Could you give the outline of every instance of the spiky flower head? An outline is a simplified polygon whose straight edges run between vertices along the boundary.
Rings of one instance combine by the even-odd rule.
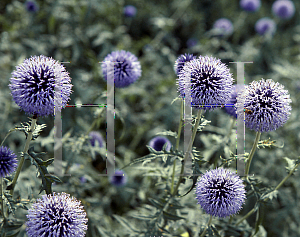
[[[244,10],[250,12],[256,12],[261,6],[261,1],[259,0],[241,0],[240,3],[240,7]]]
[[[227,113],[232,116],[236,118],[237,118],[237,112],[236,104],[237,100],[236,98],[238,94],[243,88],[245,86],[241,85],[237,84],[238,85],[233,85],[232,94],[231,92],[230,98],[227,102],[225,108],[224,108]]]
[[[263,35],[270,34],[268,35],[273,35],[275,33],[276,29],[276,23],[271,19],[267,17],[265,17],[258,20],[255,25],[255,29],[258,34]]]
[[[64,66],[50,57],[42,55],[38,56],[33,56],[23,61],[23,63],[16,67],[16,70],[12,72],[12,77],[9,86],[11,90],[11,94],[16,104],[24,111],[28,114],[36,115],[40,117],[54,114],[57,108],[59,112],[66,105],[70,97],[72,85],[70,83],[71,79],[68,72],[66,71]]]
[[[88,220],[86,217],[86,213],[83,208],[80,201],[73,197],[70,197],[70,195],[63,192],[56,194],[54,191],[53,195],[43,195],[41,199],[37,199],[36,203],[33,204],[31,209],[28,210],[27,218],[28,218],[26,230],[29,237],[35,237],[39,236],[44,237],[49,236],[61,236],[84,237],[86,233],[87,228],[86,224]]]
[[[114,79],[114,83],[115,87],[123,88],[128,86],[136,81],[141,75],[141,66],[139,62],[137,57],[131,53],[123,50],[120,51],[114,51],[106,56],[102,65],[102,70],[104,78],[107,82],[107,79],[110,84],[113,84],[109,81]]]
[[[116,170],[114,175],[110,176],[109,180],[111,184],[112,184],[118,187],[124,186],[127,182],[127,177],[123,171],[121,170]]]
[[[92,146],[95,146],[96,144],[97,141],[99,146],[99,147],[103,147],[103,140],[102,136],[99,132],[95,131],[91,131],[89,134],[90,138],[91,136],[90,142]]]
[[[1,146],[0,149],[0,176],[1,178],[4,177],[11,175],[15,170],[17,166],[17,161],[18,163],[17,157],[13,152],[12,150],[4,146]]]
[[[228,36],[232,34],[233,32],[233,25],[231,21],[229,19],[225,18],[221,18],[217,20],[216,20],[213,26],[213,30],[215,31],[217,36]]]
[[[137,10],[135,6],[131,5],[127,5],[123,8],[123,12],[124,16],[129,17],[135,17],[135,16],[137,12]]]
[[[181,70],[182,70],[185,63],[190,61],[194,59],[197,59],[195,58],[197,57],[192,54],[183,54],[179,56],[175,62],[174,66],[174,70],[177,75],[178,75]]]
[[[201,206],[207,214],[218,217],[222,218],[236,214],[241,209],[246,197],[245,192],[246,194],[245,188],[242,181],[237,174],[227,169],[222,168],[218,168],[206,172],[197,183],[196,188],[196,198]]]
[[[237,114],[239,118],[245,121],[245,124],[249,129],[261,132],[266,132],[275,130],[284,124],[288,119],[290,114],[291,108],[290,103],[292,102],[289,94],[287,90],[284,90],[284,86],[276,82],[276,83],[271,79],[257,81],[254,81],[250,84],[246,86],[242,92],[238,95],[237,100]]]
[[[295,13],[295,7],[293,2],[289,0],[278,0],[274,2],[272,6],[272,10],[273,14],[282,19],[290,19]]]
[[[171,142],[166,138],[161,136],[158,136],[154,137],[154,138],[150,140],[149,145],[151,147],[157,151],[161,151],[162,150],[164,145],[167,143],[166,147],[166,151],[170,151],[171,147]]]
[[[191,95],[192,105],[197,109],[213,109],[222,105],[226,103],[231,93],[232,89],[233,80],[232,75],[229,70],[227,66],[218,59],[212,57],[206,56],[199,56],[199,58],[186,62],[183,68],[179,73],[178,84],[178,90],[182,98],[186,97],[185,96],[185,86],[190,80],[191,86]]]

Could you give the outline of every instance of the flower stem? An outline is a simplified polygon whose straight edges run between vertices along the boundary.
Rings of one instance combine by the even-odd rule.
[[[252,148],[250,154],[248,158],[248,160],[246,164],[245,171],[245,176],[248,180],[248,176],[251,162],[258,144],[260,138],[261,132],[257,132],[256,135],[256,137]]]
[[[212,221],[212,215],[210,215],[210,218],[207,225],[202,233],[200,237],[204,237],[209,226],[211,225]]]
[[[182,175],[184,171],[184,168],[185,162],[189,156],[192,149],[192,147],[196,134],[201,118],[201,110],[198,110],[196,123],[195,124],[191,139],[189,143],[189,145],[187,151],[186,151],[184,159],[182,165],[180,174],[179,179],[175,188],[172,193],[172,196],[176,196],[175,195],[178,190],[180,183],[182,179]]]
[[[25,145],[24,149],[23,154],[21,157],[21,158],[20,162],[16,171],[16,173],[12,182],[11,187],[10,194],[13,195],[14,189],[18,178],[22,168],[23,164],[25,160],[24,156],[28,151],[30,142],[31,142],[33,132],[36,124],[37,118],[34,116],[32,119],[30,130],[29,130]]]
[[[296,164],[295,166],[289,173],[277,186],[274,190],[274,191],[279,189],[283,184],[293,173],[300,164],[300,163]],[[255,208],[252,209],[252,210],[248,212],[245,216],[236,223],[237,226],[239,224],[246,219],[255,212]],[[263,200],[266,201],[269,199],[269,198],[268,197]]]

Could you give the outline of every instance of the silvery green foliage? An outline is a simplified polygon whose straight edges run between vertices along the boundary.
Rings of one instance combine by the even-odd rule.
[[[299,236],[298,222],[300,215],[296,208],[299,202],[298,188],[299,172],[295,172],[277,192],[273,190],[297,164],[300,151],[299,142],[299,109],[300,105],[299,80],[299,16],[295,14],[290,19],[282,19],[273,14],[272,5],[275,1],[264,1],[255,13],[247,12],[240,8],[238,0],[233,5],[232,0],[200,1],[135,1],[129,2],[136,7],[137,13],[134,17],[125,17],[123,11],[125,5],[120,1],[36,1],[39,7],[37,12],[28,12],[23,1],[2,0],[0,9],[2,18],[0,41],[1,78],[0,83],[0,136],[2,142],[10,129],[17,128],[5,140],[3,145],[10,148],[19,158],[23,151],[26,137],[19,123],[27,126],[28,117],[13,101],[8,88],[12,71],[31,55],[46,55],[60,62],[72,76],[73,91],[69,104],[81,103],[102,105],[106,103],[106,82],[101,74],[101,63],[107,54],[117,50],[130,51],[138,57],[143,71],[142,77],[131,86],[115,91],[115,109],[119,111],[115,118],[116,169],[149,155],[150,160],[143,160],[123,169],[129,177],[126,185],[120,188],[110,185],[108,177],[98,176],[106,172],[106,149],[90,146],[88,133],[95,129],[103,135],[105,148],[106,116],[106,107],[91,108],[77,107],[62,110],[63,159],[62,170],[71,176],[58,177],[63,181],[51,183],[52,191],[58,193],[67,192],[82,202],[89,218],[86,237],[105,236],[200,236],[210,217],[199,208],[193,194],[193,185],[206,171],[219,167],[235,169],[236,157],[243,162],[249,155],[255,135],[254,131],[245,130],[245,153],[236,155],[236,127],[230,128],[230,116],[221,110],[205,113],[204,117],[210,122],[196,136],[193,153],[198,156],[195,168],[198,176],[184,177],[178,191],[179,196],[170,201],[167,217],[179,220],[165,220],[163,212],[162,218],[154,219],[168,199],[174,160],[176,160],[175,173],[179,175],[184,152],[182,136],[177,152],[175,151],[176,135],[180,114],[180,104],[178,100],[171,104],[178,95],[175,83],[174,62],[181,54],[211,55],[226,64],[236,78],[236,61],[245,62],[245,86],[262,78],[271,78],[285,87],[289,91],[293,109],[288,121],[280,129],[262,134],[250,170],[249,182],[245,182],[248,196],[242,210],[232,218],[213,218],[212,226],[207,229],[206,236],[250,236],[257,232],[256,236]],[[25,222],[28,208],[46,192],[39,193],[43,181],[41,176],[36,177],[37,168],[26,159],[12,198],[9,191],[13,176],[5,176],[3,199],[9,217],[6,222],[1,218],[1,235],[26,237]],[[47,125],[31,143],[35,153],[48,152],[43,156],[36,156],[45,161],[54,157],[54,129],[52,116],[38,120],[38,125]],[[148,141],[157,135],[166,136],[172,144],[173,151],[156,154],[147,148]],[[214,22],[220,18],[220,13],[231,21],[234,27],[233,34],[221,36],[213,27]],[[276,22],[276,30],[271,34],[260,34],[256,32],[255,23],[264,16]],[[237,221],[255,206],[255,211],[253,215],[236,226]],[[47,168],[49,173],[56,174],[55,160]],[[300,3],[294,0],[295,13],[300,9]],[[195,39],[193,46],[188,43],[190,39]],[[174,178],[175,185],[179,177]],[[265,197],[273,198],[265,201]]]

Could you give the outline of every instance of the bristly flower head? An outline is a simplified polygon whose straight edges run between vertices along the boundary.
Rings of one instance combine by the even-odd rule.
[[[295,13],[295,7],[293,2],[289,0],[278,0],[274,2],[272,6],[272,10],[273,14],[282,19],[290,19]]]
[[[227,102],[225,108],[224,108],[227,113],[232,116],[236,118],[237,118],[237,111],[236,104],[237,100],[236,98],[238,94],[244,87],[245,86],[241,85],[237,84],[238,85],[233,85],[232,94],[231,92],[230,98]]]
[[[114,186],[120,187],[124,186],[127,182],[127,177],[123,171],[121,170],[116,170],[114,175],[111,176],[109,180],[111,184],[116,185]]]
[[[95,146],[96,144],[96,140],[98,143],[99,147],[103,147],[103,140],[102,136],[99,132],[95,131],[91,131],[89,134],[90,138],[91,136],[90,142],[92,146]]]
[[[162,150],[164,145],[166,144],[164,143],[167,143],[166,147],[166,151],[170,151],[171,147],[171,143],[167,138],[159,136],[157,136],[150,140],[149,145],[151,147],[157,151],[161,151]]]
[[[126,5],[123,9],[123,14],[127,17],[134,17],[136,15],[137,11],[136,7],[132,5]]]
[[[213,26],[213,30],[216,31],[216,36],[228,36],[232,34],[233,32],[233,27],[232,23],[229,19],[225,18],[221,18],[217,20],[216,21]]]
[[[83,208],[80,201],[73,197],[70,199],[70,195],[65,193],[57,194],[56,195],[54,191],[53,195],[43,195],[42,199],[37,199],[37,202],[33,204],[31,209],[28,210],[28,214],[26,215],[28,219],[26,223],[27,227],[26,230],[29,237],[45,236],[69,236],[84,237],[86,233],[87,228],[86,224],[88,220],[86,217],[86,213]]]
[[[56,108],[60,111],[67,103],[70,97],[72,85],[70,83],[71,79],[64,66],[50,57],[41,55],[39,56],[33,56],[29,59],[25,59],[23,63],[16,67],[16,70],[12,72],[12,77],[10,80],[10,84],[11,94],[16,104],[24,111],[28,114],[36,115],[40,117],[54,114]]]
[[[126,87],[135,82],[141,75],[141,67],[140,62],[139,62],[137,57],[131,53],[123,50],[119,51],[115,51],[111,53],[106,56],[103,63],[102,64],[102,70],[104,78],[107,81],[114,79],[114,85],[117,87],[121,88]],[[108,67],[112,69],[108,73]],[[111,77],[112,78],[107,78],[107,77]]]
[[[271,19],[267,17],[265,17],[258,20],[255,25],[255,29],[258,34],[263,35],[268,34],[273,35],[275,33],[276,29],[276,23]]]
[[[244,10],[250,12],[256,12],[261,6],[261,1],[259,0],[241,0],[240,3],[240,7]]]
[[[17,157],[13,152],[13,151],[8,148],[4,146],[1,146],[0,149],[0,177],[2,178],[11,175],[15,170],[17,166],[17,161],[18,163]]]
[[[207,214],[218,217],[222,218],[236,214],[241,209],[246,197],[245,192],[246,194],[245,188],[242,181],[238,175],[226,169],[222,168],[218,168],[206,172],[197,183],[196,190],[196,198],[201,206]]]
[[[189,79],[191,83],[191,95],[192,105],[197,109],[214,109],[215,107],[219,107],[227,102],[228,98],[231,94],[233,81],[232,75],[229,70],[227,66],[218,59],[212,57],[206,56],[200,56],[199,58],[186,62],[183,68],[179,73],[178,84],[178,90],[180,93],[180,95],[183,99],[185,96],[185,85]]]
[[[242,92],[238,95],[237,100],[237,110],[238,118],[244,120],[244,113],[245,115],[245,124],[249,129],[261,132],[266,132],[275,130],[284,124],[288,119],[290,114],[291,108],[290,103],[292,102],[289,95],[288,91],[284,89],[283,85],[282,85],[277,82],[276,83],[271,79],[263,80],[257,81],[253,81],[250,85],[246,86]]]
[[[174,70],[177,75],[178,75],[181,70],[182,70],[185,63],[190,61],[194,59],[197,59],[195,58],[197,57],[192,54],[183,54],[179,56],[175,62],[174,66]]]

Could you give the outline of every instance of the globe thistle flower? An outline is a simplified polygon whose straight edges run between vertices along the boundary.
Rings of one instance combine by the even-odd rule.
[[[179,56],[175,62],[174,66],[174,70],[177,75],[178,75],[181,70],[182,70],[185,63],[191,61],[191,60],[196,59],[196,58],[197,57],[192,54],[183,54],[185,55],[181,54],[183,55]]]
[[[236,104],[237,100],[236,98],[238,94],[242,90],[244,86],[239,84],[237,85],[233,85],[232,94],[231,92],[230,99],[226,102],[227,106],[224,108],[227,113],[232,116],[236,118],[237,118],[237,111]]]
[[[278,0],[274,2],[272,6],[272,11],[274,15],[282,19],[289,19],[294,15],[295,11],[295,7],[293,2],[289,0]]]
[[[23,63],[16,67],[16,70],[12,72],[12,77],[10,80],[10,84],[11,94],[16,104],[24,111],[28,114],[34,114],[38,116],[42,116],[53,115],[55,107],[60,111],[67,103],[70,97],[72,85],[70,83],[71,79],[68,73],[65,69],[65,67],[50,57],[42,55],[38,56],[33,56],[29,59],[25,59]]]
[[[135,17],[135,16],[137,12],[137,11],[136,7],[135,7],[131,5],[128,5],[123,8],[123,12],[124,16],[129,17]]]
[[[120,51],[115,51],[111,53],[106,56],[103,63],[102,64],[102,70],[104,77],[104,78],[107,82],[107,76],[113,76],[114,74],[114,85],[119,88],[126,87],[135,82],[141,75],[141,66],[136,56],[129,52],[122,50]],[[108,72],[107,73],[107,68],[109,63],[113,63],[113,67],[114,69]]]
[[[191,81],[191,93],[192,105],[197,109],[214,109],[215,107],[226,103],[231,93],[232,89],[233,80],[232,75],[226,65],[219,59],[207,56],[200,56],[199,58],[186,62],[183,68],[179,73],[178,84],[178,90],[182,98],[186,97],[185,96],[185,84],[187,79]]]
[[[240,3],[240,7],[244,10],[250,12],[256,12],[261,6],[261,1],[259,0],[241,0]]]
[[[124,186],[127,182],[127,176],[125,174],[122,170],[116,170],[114,175],[110,176],[109,181],[112,184],[118,187]]]
[[[255,25],[255,29],[258,34],[263,35],[268,34],[273,35],[275,33],[276,29],[276,23],[271,19],[267,17],[265,17],[258,20]]]
[[[237,100],[237,114],[239,118],[245,121],[246,127],[257,132],[266,132],[275,130],[284,124],[288,119],[290,114],[291,108],[290,104],[291,100],[288,91],[284,89],[283,85],[282,85],[277,82],[276,83],[271,79],[263,80],[257,81],[253,81],[250,85],[246,86],[244,90],[238,95]],[[245,120],[243,119],[245,114]]]
[[[2,178],[11,175],[15,170],[17,166],[17,161],[18,163],[17,157],[13,152],[12,150],[4,146],[1,146],[0,149],[0,178]]]
[[[225,18],[220,18],[215,22],[213,26],[213,30],[216,31],[217,34],[215,35],[220,36],[227,36],[231,35],[233,31],[233,27],[232,23],[229,19]]]
[[[37,202],[33,204],[31,209],[28,210],[27,218],[28,218],[26,230],[29,237],[44,236],[68,236],[85,237],[85,230],[87,230],[87,226],[86,224],[88,220],[86,217],[86,213],[83,208],[80,201],[73,197],[71,199],[69,194],[63,193],[65,192],[56,194],[54,191],[53,195],[43,195],[41,199],[37,199]]]
[[[207,214],[218,217],[222,218],[236,214],[242,207],[242,206],[245,201],[246,197],[245,192],[246,194],[245,188],[242,181],[237,174],[232,172],[227,169],[222,168],[218,168],[213,170],[207,171],[196,184],[196,198],[201,206]]]
[[[98,143],[99,147],[103,147],[103,140],[102,136],[99,132],[95,131],[91,131],[89,134],[90,138],[91,136],[90,142],[92,146],[95,146],[96,144],[96,140]]]
[[[25,6],[28,12],[37,12],[39,10],[39,6],[38,5],[35,1],[28,0],[25,2]]]
[[[151,147],[157,151],[161,151],[162,150],[164,145],[166,144],[164,143],[167,143],[166,147],[166,151],[170,151],[171,147],[171,143],[167,138],[159,136],[158,136],[154,137],[154,138],[150,140],[149,145]]]

